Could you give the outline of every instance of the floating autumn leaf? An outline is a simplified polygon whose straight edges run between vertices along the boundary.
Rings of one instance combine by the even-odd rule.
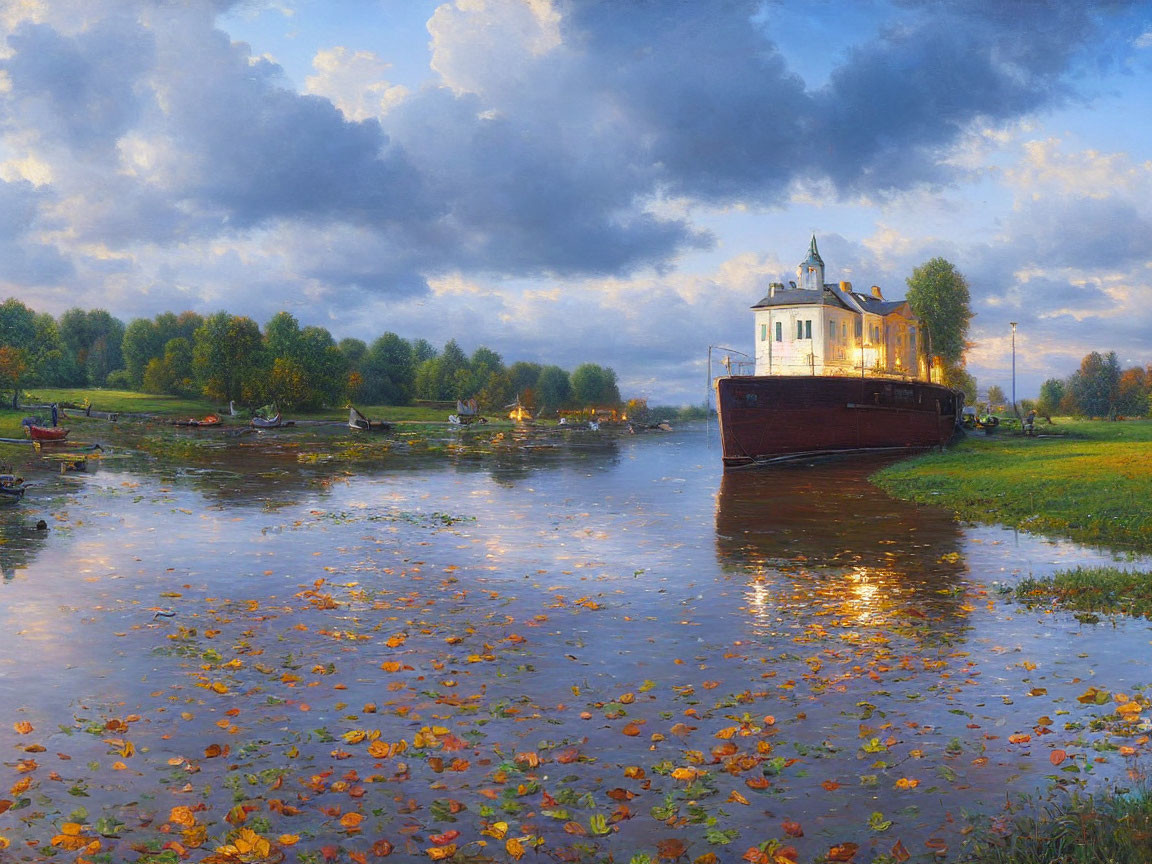
[[[33,725],[27,721],[20,721],[15,723],[14,724],[14,729],[17,733],[22,735],[31,733],[34,729]]]
[[[360,824],[364,821],[364,816],[357,812],[350,812],[343,815],[339,821],[342,827],[349,831],[358,831]]]
[[[919,784],[919,780],[914,778],[907,778],[903,777],[898,779],[895,784],[896,788],[904,790],[916,788]]]
[[[374,842],[371,848],[372,854],[377,857],[387,857],[393,851],[393,847],[391,843],[384,839],[379,839]]]
[[[498,821],[487,824],[480,832],[483,835],[490,836],[496,839],[504,839],[508,830],[508,823],[503,821]]]
[[[795,821],[786,820],[781,823],[781,827],[785,835],[789,837],[795,838],[804,837],[804,832],[801,824]]]
[[[1077,701],[1083,704],[1090,704],[1103,705],[1111,699],[1109,691],[1103,690],[1093,686],[1087,689],[1084,693],[1077,697]]]
[[[846,842],[841,844],[831,847],[826,855],[827,860],[831,862],[852,862],[858,850],[858,844],[850,842]]]
[[[505,844],[505,850],[513,859],[518,861],[525,855],[525,849],[522,842],[516,838],[508,838]]]
[[[1061,749],[1055,749],[1049,754],[1050,761],[1053,766],[1058,766],[1067,758],[1067,754],[1065,750]]]
[[[736,790],[732,790],[727,800],[730,803],[736,803],[744,805],[749,805],[748,799],[746,798]]]
[[[171,809],[168,821],[183,828],[191,828],[196,822],[195,815],[189,806],[176,806]]]
[[[277,842],[281,845],[286,846],[292,846],[299,842],[300,838],[299,835],[289,834],[282,834],[277,838]]]
[[[831,792],[841,788],[841,784],[835,781],[831,780],[826,780],[821,783],[822,787],[827,791]]]
[[[659,860],[670,861],[674,861],[685,855],[687,850],[683,841],[678,838],[667,838],[657,841],[657,855]]]
[[[271,857],[272,849],[270,841],[248,828],[241,828],[231,843],[216,848],[216,852],[221,855],[231,856],[243,862],[258,862]]]
[[[569,821],[564,824],[563,828],[566,833],[576,836],[587,836],[587,831],[580,823],[573,821]]]
[[[631,722],[624,727],[621,731],[623,735],[633,737],[640,735],[641,729],[637,723]]]
[[[1026,733],[1018,733],[1009,736],[1009,742],[1014,744],[1023,743],[1031,742],[1031,735]]]
[[[460,832],[454,829],[437,835],[430,835],[428,838],[431,843],[438,846],[447,846],[460,836]]]
[[[896,861],[902,864],[910,859],[911,855],[899,839],[895,843],[890,851],[892,858]]]

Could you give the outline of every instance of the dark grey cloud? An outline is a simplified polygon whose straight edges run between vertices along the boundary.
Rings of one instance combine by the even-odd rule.
[[[75,36],[66,36],[46,24],[23,24],[6,40],[12,55],[0,64],[10,77],[15,98],[9,100],[21,115],[4,117],[6,124],[36,122],[40,135],[47,139],[58,138],[75,151],[114,147],[117,139],[139,120],[142,96],[141,76],[151,67],[153,40],[151,34],[117,15],[99,21]]]
[[[70,278],[74,271],[71,262],[59,252],[55,246],[36,240],[33,230],[39,220],[39,211],[43,204],[52,197],[48,191],[39,189],[26,181],[0,182],[0,278],[22,286],[51,285]]]
[[[73,159],[54,175],[54,192],[75,202],[71,227],[77,237],[124,250],[143,243],[171,246],[199,238],[240,237],[287,224],[317,233],[339,224],[361,230],[354,255],[318,254],[300,277],[402,296],[423,290],[428,278],[455,270],[510,276],[624,274],[668,265],[678,254],[713,242],[686,220],[652,209],[653,200],[672,195],[715,204],[782,204],[797,179],[829,180],[840,195],[888,193],[952,179],[942,160],[976,119],[1010,120],[1075,97],[1074,75],[1083,63],[1104,61],[1122,39],[1108,27],[1126,21],[1125,4],[1067,0],[996,4],[973,0],[875,5],[884,25],[835,58],[827,83],[814,90],[792,70],[800,53],[823,51],[818,41],[782,42],[774,32],[772,6],[749,0],[698,2],[557,0],[563,44],[509,59],[496,48],[457,47],[455,60],[487,85],[468,92],[430,84],[378,119],[351,123],[325,98],[292,91],[279,68],[215,27],[216,14],[229,2],[91,2],[86,26],[64,20],[22,25],[7,35],[9,91],[0,97],[3,128],[16,137],[32,135],[62,164],[61,150]],[[1133,255],[1136,228],[1123,241]],[[1099,253],[1103,245],[1085,244],[1084,253]],[[452,38],[471,39],[464,26]]]

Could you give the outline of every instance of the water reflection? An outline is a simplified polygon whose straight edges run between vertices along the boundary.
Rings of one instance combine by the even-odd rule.
[[[914,507],[892,499],[866,480],[885,461],[855,458],[723,474],[716,506],[716,549],[721,568],[747,580],[746,609],[761,629],[770,628],[783,612],[816,612],[833,617],[839,626],[874,627],[897,618],[907,623],[939,621],[948,626],[965,615],[961,531],[949,514],[932,508]]]
[[[19,572],[27,568],[46,547],[48,530],[36,528],[36,520],[29,520],[26,514],[16,506],[10,506],[0,513],[0,575],[5,583],[15,579]]]

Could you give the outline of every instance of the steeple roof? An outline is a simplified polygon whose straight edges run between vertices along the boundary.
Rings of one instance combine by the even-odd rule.
[[[817,263],[822,267],[825,265],[818,251],[815,235],[812,235],[808,252],[808,256],[803,263],[805,265],[813,262]]]

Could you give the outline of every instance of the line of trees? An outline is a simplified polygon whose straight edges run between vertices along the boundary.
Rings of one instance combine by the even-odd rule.
[[[504,363],[501,355],[482,345],[468,356],[453,339],[438,350],[424,339],[407,340],[389,331],[370,343],[357,339],[335,340],[326,328],[301,325],[289,312],[278,312],[262,329],[251,319],[222,311],[205,317],[191,311],[133,319],[127,326],[104,310],[70,309],[57,319],[46,313],[36,313],[15,298],[0,304],[0,388],[16,393],[25,386],[108,387],[215,400],[253,406],[274,402],[284,409],[312,409],[356,402],[398,406],[417,400],[450,401],[475,397],[485,410],[497,409],[517,399],[545,413],[569,406],[614,406],[622,402],[614,370],[592,363],[582,364],[571,373],[557,366],[528,362]]]
[[[1115,419],[1119,416],[1142,417],[1148,416],[1152,405],[1152,364],[1122,370],[1115,352],[1104,354],[1094,351],[1083,358],[1079,369],[1066,379],[1050,378],[1043,383],[1035,407],[1040,415],[1049,417],[1054,414]]]

